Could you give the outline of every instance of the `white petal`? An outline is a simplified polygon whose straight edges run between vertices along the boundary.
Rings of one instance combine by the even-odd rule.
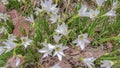
[[[87,38],[88,36],[88,34],[86,33],[82,35],[84,36],[82,37]]]
[[[62,55],[58,54],[57,55],[59,60],[61,61],[62,59]]]
[[[50,49],[54,49],[56,47],[51,44],[48,44],[48,48]]]
[[[80,42],[79,44],[78,42],[78,44],[83,51],[85,47],[85,43]]]
[[[29,46],[25,44],[24,43],[24,47],[27,48]]]
[[[20,58],[17,57],[16,60],[16,68],[20,63]]]
[[[44,58],[48,56],[48,53],[44,53],[43,58]]]
[[[59,53],[63,56],[64,56],[66,55],[62,52],[64,51],[59,51]]]
[[[73,43],[78,43],[79,41],[79,39],[77,39],[72,42]]]
[[[39,51],[40,53],[44,53],[48,51],[48,50],[44,48],[45,49],[40,49]]]

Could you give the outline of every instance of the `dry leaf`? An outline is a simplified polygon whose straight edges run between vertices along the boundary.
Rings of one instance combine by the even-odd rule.
[[[6,13],[6,8],[3,4],[3,3],[0,2],[0,12],[4,13],[5,11]]]
[[[20,20],[18,20],[20,16],[18,12],[15,10],[11,10],[13,11],[8,12],[8,14],[12,19],[14,25],[16,25],[16,23]]]

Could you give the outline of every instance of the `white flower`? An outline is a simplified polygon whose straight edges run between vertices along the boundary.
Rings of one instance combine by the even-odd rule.
[[[35,15],[37,15],[38,16],[42,11],[43,10],[37,7],[33,10],[35,10]]]
[[[7,13],[3,14],[4,13],[0,13],[0,21],[3,20],[6,22],[9,18],[9,14],[8,16]]]
[[[34,18],[32,13],[28,18],[24,19],[32,23],[34,23]]]
[[[21,0],[18,0],[19,3]]]
[[[112,8],[112,10],[116,9],[118,6],[118,1],[116,0],[117,1],[113,1]]]
[[[88,9],[86,5],[82,5],[80,10],[78,11],[79,15],[79,16],[84,17],[88,17],[89,16],[87,12],[86,14],[87,9]]]
[[[78,11],[79,15],[79,16],[84,17],[91,17],[89,18],[94,19],[94,17],[96,17],[100,12],[100,11],[96,9],[97,10],[89,9],[88,9],[86,5],[82,5],[80,10]]]
[[[3,44],[7,45],[3,47],[8,50],[4,51],[6,52],[9,52],[10,51],[16,47],[16,43],[13,41],[16,40],[16,36],[12,35],[9,36],[11,37],[7,38],[9,39],[5,41],[7,42],[3,42]]]
[[[15,48],[16,47],[16,43],[12,42],[14,41],[8,40],[5,42],[3,42],[3,44],[7,45],[3,47],[7,49],[6,52],[8,52]]]
[[[55,42],[58,43],[59,43],[60,38],[61,40],[62,35],[57,35],[59,34],[53,36]]]
[[[5,13],[4,15],[3,13],[3,18],[2,19],[6,22],[9,18],[8,17],[10,16]]]
[[[120,38],[120,33],[118,35]]]
[[[100,11],[96,9],[97,10],[90,9],[89,10],[88,14],[91,19],[95,19],[93,18],[96,17],[100,12]]]
[[[16,40],[16,36],[15,36],[12,34],[10,34],[8,40],[12,41]]]
[[[67,24],[66,26],[64,22],[63,24],[62,24],[59,26],[58,27],[55,31],[59,34],[61,34],[65,36],[67,36],[69,32],[68,29]]]
[[[116,16],[116,11],[112,10],[111,10],[104,15],[106,16]]]
[[[104,64],[101,65],[101,67],[108,68],[112,68],[112,65],[115,64],[111,61],[107,60],[100,61]]]
[[[50,20],[52,24],[58,22],[60,22],[60,15],[54,14],[52,14],[51,18],[48,20]]]
[[[91,66],[94,66],[94,61],[97,60],[93,57],[89,58],[84,58],[83,61],[88,67],[89,68],[94,68]]]
[[[47,56],[52,54],[52,52],[55,47],[56,46],[51,45],[53,44],[42,43],[44,46],[45,47],[39,50],[40,53],[44,53],[43,58],[47,57]]]
[[[5,5],[9,4],[8,0],[2,0],[1,2]]]
[[[89,39],[88,41],[87,38],[88,34],[86,33],[84,34],[79,35],[77,39],[73,41],[73,43],[77,43],[76,47],[77,46],[80,46],[82,50],[85,48],[85,43],[90,43]]]
[[[103,3],[108,0],[96,0],[97,5],[99,6],[103,6]]]
[[[0,29],[0,34],[3,33],[7,33],[7,31],[5,27],[3,25]]]
[[[4,47],[1,46],[0,49],[0,56],[3,52],[4,53],[5,50]]]
[[[63,50],[67,49],[69,47],[65,46],[61,46],[64,44],[57,44],[59,45],[55,45],[55,51],[53,56],[54,56],[58,55],[57,56],[60,61],[62,60],[62,56],[66,56],[65,55],[63,52]]]
[[[28,45],[31,45],[29,44],[33,41],[27,38],[29,37],[21,37],[22,44],[22,46],[23,44],[26,49]]]
[[[58,65],[60,64],[58,63],[53,66],[51,67],[54,68],[62,68]]]
[[[58,8],[56,8],[57,4],[52,4],[52,0],[46,0],[43,2],[44,1],[41,2],[42,10],[44,10],[48,13],[53,13],[54,14],[58,13]]]

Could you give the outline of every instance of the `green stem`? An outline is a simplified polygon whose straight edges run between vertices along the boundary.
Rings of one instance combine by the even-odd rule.
[[[77,15],[75,15],[71,18],[68,20],[68,24],[74,20],[75,19],[79,17],[80,17],[78,13]]]

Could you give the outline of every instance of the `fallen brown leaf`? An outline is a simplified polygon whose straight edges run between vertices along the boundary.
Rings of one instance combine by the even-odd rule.
[[[5,11],[6,13],[6,8],[3,4],[3,3],[0,2],[0,12],[4,13]]]

